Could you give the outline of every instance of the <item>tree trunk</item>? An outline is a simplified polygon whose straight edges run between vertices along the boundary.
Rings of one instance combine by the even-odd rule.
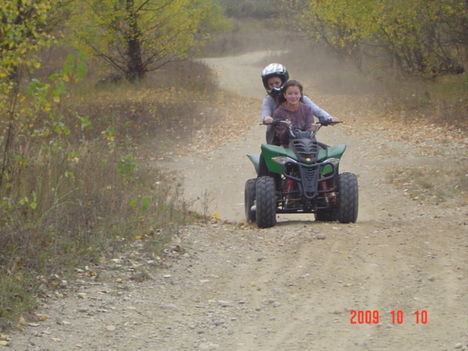
[[[137,39],[129,39],[127,45],[128,43],[128,60],[126,76],[127,80],[131,81],[131,82],[143,79],[145,75],[146,71],[144,67],[142,59],[140,41]]]
[[[11,82],[13,82],[14,86],[10,94],[9,100],[8,119],[7,131],[3,148],[3,156],[2,161],[0,167],[0,191],[3,185],[3,181],[9,164],[10,158],[10,153],[13,142],[13,138],[14,120],[19,89],[19,72],[18,67],[15,67],[10,74],[9,78]]]
[[[127,18],[129,29],[127,35],[127,69],[126,76],[127,80],[132,82],[143,79],[146,73],[145,65],[144,65],[142,57],[141,44],[141,33],[138,27],[138,15],[135,11],[134,4],[134,0],[127,0],[126,3]]]

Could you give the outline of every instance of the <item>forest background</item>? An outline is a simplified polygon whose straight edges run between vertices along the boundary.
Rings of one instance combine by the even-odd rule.
[[[400,112],[390,114],[409,123],[424,120],[466,129],[466,3],[453,0],[426,1],[420,0],[288,0],[219,0],[108,0],[100,1],[4,0],[0,13],[0,326],[14,325],[25,312],[33,310],[39,297],[66,284],[78,266],[91,265],[137,241],[156,259],[178,226],[200,218],[200,214],[189,213],[179,195],[176,181],[162,169],[150,169],[145,161],[149,148],[154,156],[175,146],[174,142],[214,122],[211,116],[200,116],[199,107],[213,101],[223,104],[226,95],[218,90],[212,72],[195,58],[260,50],[291,50],[287,55],[298,55],[297,65],[309,64],[298,57],[311,57],[310,64],[329,66],[330,56],[350,73],[326,71],[328,76],[320,78],[334,90],[346,84],[351,90],[370,86]]]

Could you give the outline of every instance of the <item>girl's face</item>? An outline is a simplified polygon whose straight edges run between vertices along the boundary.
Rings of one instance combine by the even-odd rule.
[[[276,88],[280,88],[282,84],[282,80],[278,77],[272,77],[267,80],[268,85],[269,89]]]
[[[291,105],[296,105],[300,103],[300,99],[302,95],[300,90],[299,87],[295,86],[289,86],[285,92],[284,91],[284,96],[287,102]]]

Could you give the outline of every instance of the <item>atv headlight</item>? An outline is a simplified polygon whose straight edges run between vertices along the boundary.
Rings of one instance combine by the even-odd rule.
[[[329,162],[330,163],[334,166],[337,166],[339,163],[339,159],[335,158],[330,158],[326,160],[325,161],[325,162]]]
[[[276,156],[278,157],[273,157],[272,160],[277,163],[281,165],[284,165],[289,162],[293,163],[297,163],[297,162],[289,157],[285,156]]]

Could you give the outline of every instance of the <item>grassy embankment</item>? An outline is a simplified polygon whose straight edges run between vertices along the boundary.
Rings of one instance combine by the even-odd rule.
[[[115,255],[136,240],[141,240],[152,256],[156,257],[178,227],[193,220],[197,216],[187,211],[178,193],[176,182],[157,169],[157,161],[148,162],[170,148],[175,137],[182,137],[206,122],[197,112],[202,102],[215,91],[215,85],[208,68],[200,64],[187,62],[165,68],[152,74],[143,83],[132,85],[122,82],[115,84],[96,84],[98,72],[93,69],[85,80],[72,88],[61,107],[70,133],[55,144],[41,138],[30,138],[17,141],[15,161],[11,163],[6,186],[2,190],[2,204],[0,211],[0,328],[15,324],[24,312],[33,310],[37,304],[37,297],[63,285],[76,268],[96,264],[104,257]],[[193,125],[194,115],[201,124]]]

